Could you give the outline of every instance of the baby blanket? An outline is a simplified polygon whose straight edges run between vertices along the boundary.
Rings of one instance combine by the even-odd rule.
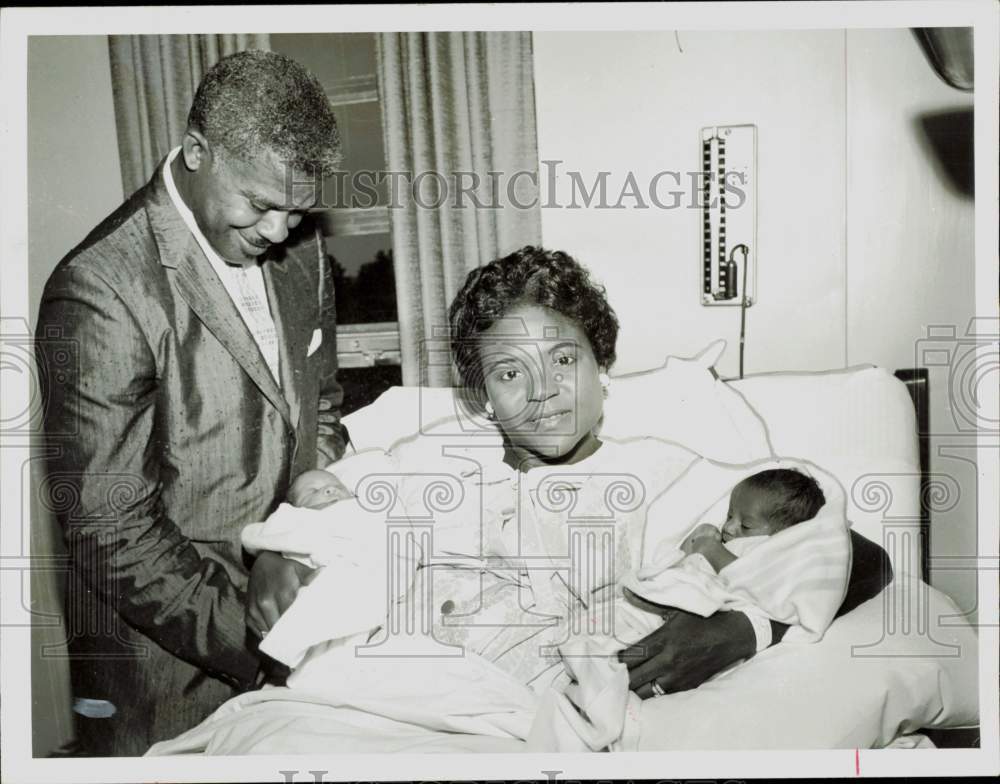
[[[386,513],[366,505],[365,477],[381,476],[395,468],[391,456],[381,450],[371,450],[354,456],[339,467],[338,476],[352,491],[360,491],[360,497],[342,501],[327,509],[315,510],[282,503],[266,522],[246,526],[242,533],[242,545],[250,553],[268,550],[279,552],[320,570],[310,584],[302,588],[293,603],[264,638],[259,647],[262,652],[294,669],[312,646],[372,629],[384,620],[389,599],[388,586],[389,557],[386,545]],[[405,550],[396,556],[394,565],[406,571],[406,560],[418,558],[420,553]]]

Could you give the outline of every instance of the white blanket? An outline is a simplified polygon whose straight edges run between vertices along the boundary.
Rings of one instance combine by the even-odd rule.
[[[821,641],[807,646],[777,645],[696,689],[642,701],[638,717],[626,715],[629,723],[641,726],[638,743],[626,746],[639,751],[851,749],[883,748],[897,736],[924,727],[970,726],[978,723],[978,670],[974,665],[977,637],[968,624],[954,624],[961,612],[947,596],[914,578],[900,575],[884,594],[836,620]],[[156,744],[148,754],[275,754],[524,752],[528,749],[524,740],[436,731],[351,708],[332,705],[327,698],[284,687],[268,687],[230,699],[204,722],[175,739]],[[895,632],[886,640],[885,605],[888,597],[898,609]]]
[[[309,649],[320,644],[370,630],[383,622],[389,601],[386,515],[384,510],[373,511],[357,498],[342,501],[324,510],[301,509],[283,502],[265,523],[247,525],[242,532],[242,544],[251,555],[264,550],[279,552],[320,570],[311,583],[300,590],[294,602],[265,637],[259,647],[264,653],[294,669],[300,665]],[[389,474],[397,470],[393,457],[382,450],[372,448],[338,464],[338,478],[353,491],[359,489],[364,498],[373,488],[363,488],[366,478]],[[409,567],[405,561],[420,558],[418,551],[404,551],[392,565],[404,571]]]
[[[261,651],[294,669],[300,665],[309,649],[319,644],[372,629],[384,621],[388,604],[386,538],[384,514],[368,512],[355,500],[337,502],[337,510],[312,510],[283,504],[266,523],[248,526],[243,535],[244,546],[249,550],[275,550],[320,570],[309,584],[301,588],[294,602],[265,637],[259,646]]]
[[[287,687],[326,702],[428,730],[522,740],[528,737],[537,705],[537,694],[491,662],[469,651],[450,651],[420,633],[392,639],[395,645],[405,645],[405,655],[376,645],[390,605],[407,601],[412,584],[407,581],[397,595],[389,596],[385,513],[368,511],[356,498],[317,511],[283,504],[265,523],[248,526],[243,533],[243,544],[249,551],[275,550],[319,568],[319,575],[300,591],[294,603],[261,642],[261,651],[293,668]],[[417,548],[405,548],[392,565],[398,574],[412,574],[422,555]]]

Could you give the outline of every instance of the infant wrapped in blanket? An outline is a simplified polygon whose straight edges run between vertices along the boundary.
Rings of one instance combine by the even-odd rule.
[[[635,695],[628,693],[628,677],[618,660],[634,649],[628,646],[660,627],[668,613],[679,609],[706,617],[718,611],[739,610],[748,616],[756,631],[758,652],[771,644],[771,619],[790,625],[785,641],[817,642],[831,623],[847,589],[851,552],[840,487],[827,485],[830,502],[804,463],[777,462],[775,467],[758,471],[739,481],[728,496],[723,527],[700,522],[678,547],[669,539],[663,540],[650,560],[622,580],[623,597],[614,604],[614,636],[582,636],[570,640],[559,649],[574,682],[566,688],[543,695],[535,726],[538,743],[568,750],[566,726],[593,747],[602,741],[614,748],[628,749],[634,745]],[[727,477],[728,470],[704,460],[664,498],[683,506],[691,500],[684,496],[698,488],[704,491]],[[718,505],[708,512],[709,519],[718,519]],[[653,692],[665,694],[653,681]],[[584,716],[577,708],[588,705]]]
[[[706,617],[720,610],[738,610],[749,614],[758,636],[758,651],[770,644],[769,619],[778,620],[797,629],[792,638],[808,642],[819,639],[832,620],[846,590],[851,550],[844,520],[834,501],[823,515],[818,514],[828,504],[817,480],[801,469],[782,467],[757,471],[739,482],[731,491],[723,527],[701,522],[677,549],[663,542],[649,563],[625,578],[625,593],[657,605],[680,608]],[[650,629],[635,629],[644,636]]]
[[[758,631],[759,649],[770,644],[770,618],[791,625],[786,641],[819,640],[843,599],[850,569],[850,547],[842,491],[833,479],[806,464],[779,460],[749,468],[728,466],[702,460],[670,487],[654,507],[677,518],[647,522],[647,554],[642,567],[620,580],[624,593],[604,607],[612,613],[612,635],[576,635],[559,646],[563,667],[556,667],[532,644],[495,662],[469,652],[450,656],[428,636],[407,636],[406,663],[357,656],[357,646],[369,645],[386,618],[386,607],[403,600],[411,586],[392,581],[390,574],[413,574],[421,554],[410,547],[388,556],[384,520],[366,509],[330,474],[312,471],[298,480],[290,498],[300,506],[285,505],[264,524],[248,527],[243,534],[246,548],[279,550],[323,569],[261,644],[261,650],[295,668],[288,686],[319,691],[336,704],[347,704],[445,731],[511,735],[527,739],[531,751],[574,751],[630,748],[638,697],[628,691],[628,674],[617,653],[661,625],[663,607],[674,607],[707,616],[722,609],[746,611]],[[715,519],[723,502],[729,507],[722,530],[701,520]],[[346,484],[377,467],[377,460],[344,477]],[[706,493],[712,500],[724,485],[728,492],[705,513]],[[544,681],[524,676],[534,670],[552,672]],[[811,470],[822,478],[827,493],[805,472]],[[417,603],[408,616],[422,611]]]

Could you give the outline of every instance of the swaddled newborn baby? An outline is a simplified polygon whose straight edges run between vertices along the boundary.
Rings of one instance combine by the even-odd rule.
[[[797,470],[780,468],[761,471],[740,481],[731,492],[726,520],[721,529],[711,524],[702,524],[695,528],[680,545],[680,553],[671,563],[640,570],[636,579],[626,580],[633,588],[624,587],[624,598],[618,606],[620,623],[615,631],[619,641],[632,642],[648,634],[660,625],[669,601],[658,603],[656,599],[667,599],[672,595],[687,597],[677,584],[683,576],[701,579],[701,584],[724,592],[727,586],[723,570],[739,558],[762,544],[770,537],[800,523],[814,519],[827,500],[815,479]],[[756,616],[750,613],[751,620],[769,643],[770,633],[763,613]],[[643,596],[636,595],[637,587],[650,580],[661,587],[661,592],[648,588],[641,591]],[[632,608],[644,611],[637,614]]]
[[[719,611],[738,610],[746,614],[758,634],[758,650],[771,643],[770,619],[803,626],[802,640],[823,632],[842,597],[849,561],[842,515],[821,513],[827,501],[816,479],[796,470],[777,468],[761,471],[743,479],[730,491],[727,519],[720,529],[708,524],[698,525],[677,548],[664,539],[649,564],[622,579],[622,595],[610,604],[613,618],[600,626],[613,629],[610,635],[576,635],[559,647],[569,681],[543,696],[535,726],[559,728],[564,721],[591,748],[633,748],[638,729],[638,696],[629,692],[629,676],[622,662],[638,651],[641,640],[664,624],[664,619],[679,610],[707,616]],[[661,505],[667,514],[682,513],[685,495],[692,505],[710,484],[690,475],[683,487],[676,485],[673,499],[681,503]],[[665,694],[656,679],[649,682],[654,695]],[[547,743],[558,747],[561,734],[557,729]]]

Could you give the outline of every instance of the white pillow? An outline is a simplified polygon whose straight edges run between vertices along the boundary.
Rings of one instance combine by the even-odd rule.
[[[612,437],[653,436],[680,444],[707,458],[721,462],[740,464],[771,456],[772,452],[764,422],[742,394],[718,378],[713,367],[725,349],[725,340],[716,340],[692,358],[668,357],[661,368],[613,378],[605,405],[601,433]]]
[[[456,391],[450,388],[406,387],[390,387],[372,403],[345,416],[342,421],[348,429],[352,445],[359,451],[373,447],[386,449],[399,439],[430,430],[442,428],[463,432],[457,416],[462,410],[456,400]]]
[[[770,456],[771,451],[764,423],[740,393],[718,379],[712,368],[725,349],[725,340],[717,340],[693,358],[668,357],[662,368],[612,379],[600,433],[618,438],[650,435],[677,443],[711,459],[722,462],[743,463]],[[399,438],[432,431],[438,436],[453,436],[492,432],[492,426],[470,412],[470,407],[462,403],[462,390],[448,388],[392,387],[368,406],[344,417],[354,447],[359,450],[371,447],[386,448]]]
[[[846,492],[848,517],[854,529],[886,550],[895,570],[919,574],[920,534],[920,471],[914,407],[904,384],[885,369],[868,365],[833,371],[761,374],[730,382],[764,419],[772,446],[778,454],[810,461],[836,476]]]
[[[769,439],[778,455],[794,455],[817,462],[814,457],[892,457],[908,461],[915,467],[919,466],[914,407],[905,385],[884,368],[865,365],[830,371],[764,373],[726,383],[741,393],[766,424]]]

